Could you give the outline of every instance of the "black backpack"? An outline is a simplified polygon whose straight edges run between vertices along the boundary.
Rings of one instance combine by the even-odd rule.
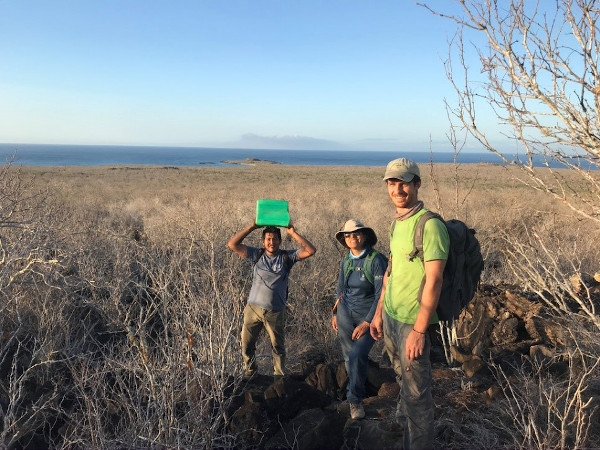
[[[440,321],[451,322],[456,319],[474,297],[479,284],[481,273],[484,267],[484,262],[479,242],[475,236],[476,231],[468,227],[461,221],[455,219],[444,221],[440,215],[430,211],[428,211],[420,217],[415,230],[414,241],[414,250],[408,255],[411,261],[418,256],[423,262],[423,235],[426,222],[434,217],[445,223],[450,239],[450,245],[448,259],[444,270],[442,288],[436,312]],[[394,221],[391,228],[390,241],[394,231],[396,221]]]

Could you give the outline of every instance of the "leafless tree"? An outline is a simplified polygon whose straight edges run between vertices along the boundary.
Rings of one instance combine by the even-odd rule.
[[[453,21],[459,28],[450,42],[449,56],[445,63],[446,74],[456,94],[457,102],[445,101],[451,113],[451,122],[459,124],[487,150],[497,155],[507,164],[519,168],[517,177],[521,182],[558,200],[590,230],[597,230],[600,223],[600,118],[600,39],[599,35],[600,5],[596,0],[557,0],[550,2],[519,0],[456,0],[451,13],[438,3],[420,4],[434,14]],[[581,288],[572,287],[571,274],[582,272],[583,262],[577,255],[575,227],[559,235],[537,223],[527,224],[525,218],[520,230],[499,230],[497,235],[501,238],[505,265],[512,273],[512,279],[530,292],[534,293],[573,337],[560,356],[568,365],[565,376],[557,377],[550,373],[546,365],[530,361],[533,368],[523,371],[519,377],[509,377],[500,369],[498,380],[513,421],[508,430],[516,447],[579,447],[590,445],[590,421],[595,407],[587,390],[598,381],[598,334],[597,295],[583,283]],[[490,111],[497,123],[490,125],[485,118]],[[505,138],[498,139],[498,130]]]
[[[55,367],[65,361],[54,349],[53,343],[54,333],[40,330],[51,330],[62,306],[59,296],[53,296],[54,288],[53,280],[59,267],[62,256],[60,251],[48,244],[53,215],[47,192],[34,188],[31,177],[24,176],[18,168],[7,164],[0,167],[0,447],[10,448],[57,415],[62,396],[61,392],[52,387],[56,376]],[[32,389],[43,384],[43,388]]]
[[[600,102],[600,40],[598,25],[600,6],[596,0],[557,0],[553,2],[529,2],[525,0],[461,0],[456,2],[460,13],[448,13],[438,10],[440,4],[420,4],[435,14],[455,22],[460,27],[450,46],[450,55],[445,64],[446,73],[457,95],[458,103],[450,108],[454,116],[484,148],[522,169],[520,181],[559,200],[578,215],[600,223],[600,181],[596,170],[600,164],[600,120],[598,113]],[[495,130],[486,129],[481,112],[490,109],[497,118],[500,130],[514,142],[523,158],[515,158],[503,143],[494,142]],[[553,160],[570,170],[566,172],[552,169]],[[542,161],[549,170],[535,168]]]
[[[44,227],[38,226],[46,221],[45,214],[49,212],[46,203],[48,196],[46,192],[33,189],[31,181],[20,172],[18,168],[7,164],[0,167],[0,294],[6,294],[9,287],[29,274],[36,273],[41,274],[47,268],[60,263],[55,255],[48,254],[40,243],[45,232]],[[6,300],[4,307],[8,304],[10,299]]]

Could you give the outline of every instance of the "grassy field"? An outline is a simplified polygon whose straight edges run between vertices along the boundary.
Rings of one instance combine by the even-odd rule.
[[[358,218],[374,228],[379,237],[382,248],[386,248],[390,222],[394,212],[382,179],[382,168],[330,168],[290,167],[265,164],[247,167],[190,169],[178,168],[29,169],[26,174],[35,176],[35,184],[41,188],[47,187],[55,199],[75,210],[100,211],[121,216],[142,226],[148,239],[157,245],[200,234],[210,233],[219,245],[225,243],[228,237],[254,219],[255,201],[260,198],[288,199],[294,224],[319,247],[319,253],[314,260],[334,266],[341,252],[332,236],[349,217]],[[467,165],[456,168],[450,165],[422,166],[423,184],[420,195],[430,209],[441,212],[444,217],[461,219],[477,230],[487,259],[495,260],[506,247],[503,241],[522,237],[524,233],[536,233],[549,240],[549,245],[575,254],[581,261],[581,270],[593,272],[600,255],[596,245],[599,229],[577,218],[569,208],[518,181],[519,172],[492,165]],[[508,273],[487,271],[484,276],[497,281]],[[577,179],[573,176],[573,182],[577,188]]]
[[[316,232],[321,236],[337,229],[346,217],[358,217],[372,225],[380,235],[386,234],[393,212],[382,178],[383,170],[374,168],[318,168],[266,165],[214,169],[160,168],[25,169],[24,174],[35,176],[35,185],[41,188],[47,187],[54,196],[74,208],[99,207],[106,210],[124,212],[142,218],[149,236],[157,241],[175,234],[161,229],[162,223],[187,219],[209,225],[217,215],[223,225],[237,227],[253,220],[255,201],[260,198],[280,198],[289,200],[294,221],[300,228]],[[460,217],[479,230],[490,230],[495,227],[510,228],[521,222],[542,226],[569,222],[573,234],[578,232],[578,222],[569,211],[516,180],[518,173],[498,166],[474,165],[455,167],[448,165],[436,165],[434,169],[435,189],[430,167],[422,166],[423,184],[420,194],[429,208],[441,211],[446,217]]]
[[[0,174],[3,185],[1,205],[0,310],[0,404],[4,412],[0,446],[18,446],[36,439],[55,446],[114,447],[124,443],[136,446],[241,446],[236,437],[223,435],[227,393],[240,371],[239,342],[240,315],[249,289],[250,266],[226,250],[227,239],[252,221],[257,198],[288,199],[295,227],[317,247],[317,255],[294,268],[291,279],[287,345],[291,371],[299,369],[309,354],[319,351],[330,361],[340,360],[339,346],[328,324],[340,259],[344,252],[333,236],[348,218],[358,218],[377,232],[380,250],[387,251],[389,226],[394,213],[382,180],[383,168],[325,168],[262,165],[228,168],[12,168]],[[576,217],[569,209],[517,181],[518,172],[495,166],[422,166],[421,196],[428,208],[441,212],[445,218],[460,218],[476,229],[486,260],[483,283],[534,293],[554,292],[561,295],[572,274],[598,272],[600,229]],[[270,350],[265,341],[259,351],[261,370],[269,372]],[[258,231],[246,243],[261,245]],[[206,417],[204,426],[198,428],[195,417]]]

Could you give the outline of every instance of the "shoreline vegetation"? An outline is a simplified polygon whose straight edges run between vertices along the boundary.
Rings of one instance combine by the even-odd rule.
[[[378,436],[382,448],[402,440],[394,419],[396,385],[379,342],[372,352],[366,415],[379,420],[350,421],[344,397],[344,372],[340,349],[329,323],[340,260],[345,252],[333,236],[348,218],[361,219],[377,232],[379,250],[387,252],[389,227],[394,213],[383,182],[383,168],[290,166],[252,160],[230,167],[4,167],[0,172],[0,350],[0,447],[89,447],[290,448],[368,446],[367,436]],[[600,386],[598,309],[600,305],[600,230],[537,190],[518,181],[519,169],[487,164],[420,164],[424,184],[419,193],[428,208],[448,219],[457,217],[476,229],[486,263],[481,289],[452,334],[441,328],[434,367],[437,447],[488,448],[527,446],[528,432],[543,436],[547,447],[600,447]],[[270,375],[271,349],[263,336],[257,349],[260,377],[250,383],[243,382],[239,344],[241,314],[250,286],[249,265],[226,250],[227,239],[254,219],[256,200],[263,198],[288,199],[293,225],[317,247],[317,255],[292,270],[286,334],[289,377],[273,382]],[[577,190],[579,180],[567,171],[558,171]],[[259,231],[246,238],[249,245],[260,245]],[[550,184],[555,175],[541,171]],[[283,248],[294,247],[284,238]]]

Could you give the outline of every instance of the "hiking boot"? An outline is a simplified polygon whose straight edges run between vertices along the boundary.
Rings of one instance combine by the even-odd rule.
[[[356,420],[361,419],[365,417],[365,412],[362,403],[356,404],[350,403],[350,413],[351,419]]]

